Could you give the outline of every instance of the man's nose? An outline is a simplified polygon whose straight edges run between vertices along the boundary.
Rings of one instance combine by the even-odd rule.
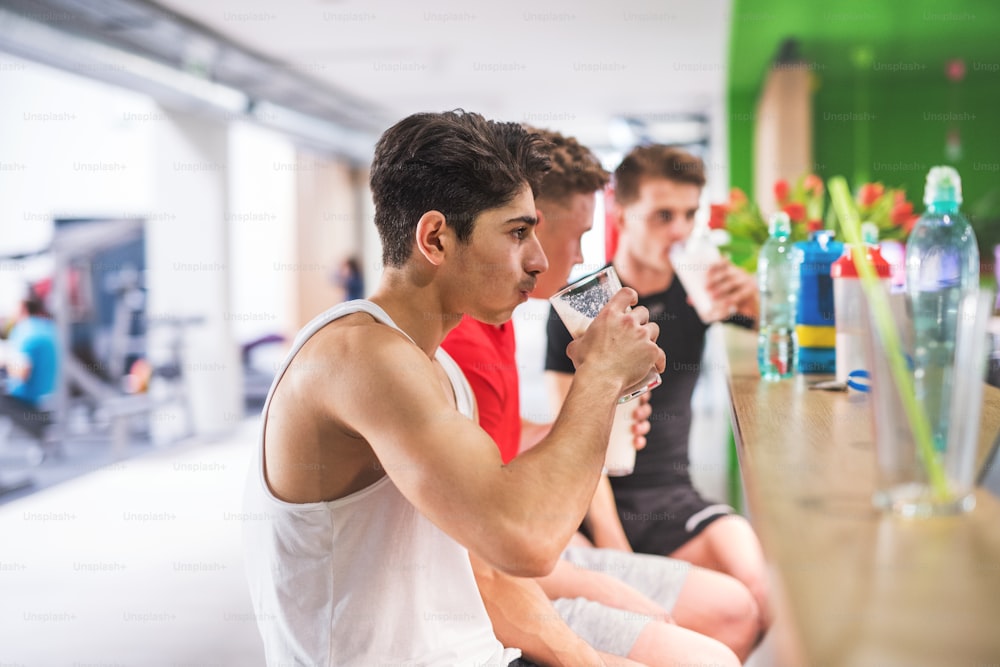
[[[526,272],[534,274],[540,273],[546,271],[549,265],[547,258],[537,237],[534,237],[529,251],[527,260],[525,264],[525,268]]]

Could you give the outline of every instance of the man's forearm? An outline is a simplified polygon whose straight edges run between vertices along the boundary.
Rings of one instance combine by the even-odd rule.
[[[525,657],[543,667],[575,667],[604,666],[603,662],[596,652],[571,630],[559,616],[548,598],[535,580],[510,576],[496,570],[471,553],[470,559],[479,589],[497,638],[506,646],[519,648]]]
[[[586,523],[595,546],[602,548],[608,548],[626,551],[633,551],[619,518],[611,484],[607,476],[603,476],[599,482],[587,516]]]
[[[602,469],[614,411],[616,395],[621,387],[601,376],[582,373],[577,375],[561,411],[549,434],[536,446],[513,459],[506,467],[513,483],[507,500],[515,500],[502,516],[494,508],[492,516],[518,525],[521,537],[551,555],[551,566],[581,523],[589,506]],[[552,489],[559,489],[558,503],[552,495]],[[530,576],[537,576],[548,572],[543,571]],[[503,563],[495,563],[507,570]]]

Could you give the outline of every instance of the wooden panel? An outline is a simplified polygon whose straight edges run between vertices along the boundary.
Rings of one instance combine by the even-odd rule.
[[[877,512],[870,503],[875,484],[875,462],[868,397],[864,394],[808,390],[807,385],[818,377],[805,375],[777,383],[761,382],[756,369],[755,333],[728,327],[726,333],[734,430],[751,516],[782,594],[776,631],[793,634],[777,638],[776,646],[795,645],[801,657],[783,657],[781,665],[874,667],[995,664],[1000,654],[1000,634],[995,627],[1000,618],[1000,502],[990,494],[978,489],[976,510],[964,516],[909,521]],[[1000,427],[1000,390],[987,386],[981,433],[981,461]]]
[[[802,175],[817,171],[813,161],[812,73],[807,65],[787,64],[773,67],[767,74],[757,106],[754,139],[754,198],[764,215],[768,216],[779,209],[772,190],[777,179],[785,179],[792,183]]]

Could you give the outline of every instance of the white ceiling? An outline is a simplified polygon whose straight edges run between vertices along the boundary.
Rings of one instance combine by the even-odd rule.
[[[657,115],[678,112],[710,113],[724,97],[731,0],[628,0],[563,2],[540,0],[511,0],[489,3],[448,0],[416,3],[397,0],[159,0],[159,4],[264,55],[283,61],[311,76],[383,108],[386,125],[410,113],[460,107],[504,120],[526,121],[571,132],[587,142],[606,143],[609,120],[618,115],[644,116],[656,121]]]

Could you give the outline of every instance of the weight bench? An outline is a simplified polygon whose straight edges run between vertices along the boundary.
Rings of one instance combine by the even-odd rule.
[[[10,396],[2,395],[0,399],[0,418],[6,417],[10,419],[13,424],[37,440],[43,441],[49,426],[53,423],[53,412],[48,410],[40,410],[24,402]]]
[[[29,436],[37,442],[26,459],[30,465],[36,465],[42,462],[49,453],[49,443],[47,439],[49,428],[53,422],[53,412],[46,410],[39,410],[25,403],[7,395],[0,395],[0,447],[4,446],[11,431],[16,428]],[[14,478],[0,473],[0,495],[20,490],[33,484],[32,478],[20,472]]]

